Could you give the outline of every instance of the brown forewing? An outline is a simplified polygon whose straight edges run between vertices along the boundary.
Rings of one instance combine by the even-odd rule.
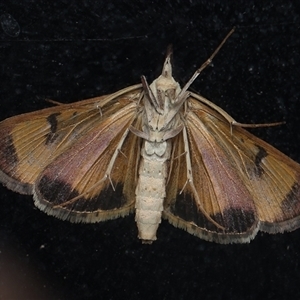
[[[179,193],[186,179],[178,179],[177,198],[173,194],[166,202],[169,206],[164,215],[171,223],[207,240],[223,243],[238,242],[246,242],[255,236],[258,229],[272,233],[295,229],[299,227],[300,200],[299,180],[300,166],[295,162],[268,144],[239,127],[234,127],[232,134],[229,123],[216,111],[190,97],[189,102],[189,109],[186,115],[186,125],[189,143],[193,182],[186,185],[181,195]],[[185,165],[186,155],[182,155],[173,163],[172,178],[181,172]],[[216,225],[203,215],[203,209],[216,222],[221,226]],[[172,190],[176,189],[176,185],[170,182],[168,187]],[[182,137],[180,143],[184,143]]]
[[[139,117],[136,121],[137,105],[141,93],[140,84],[120,91],[114,94],[65,105],[61,105],[36,112],[22,115],[8,119],[0,123],[0,133],[7,137],[0,145],[0,179],[10,188],[16,191],[30,194],[34,192],[35,204],[48,213],[64,219],[69,219],[73,221],[81,221],[92,222],[103,219],[100,211],[107,210],[106,219],[126,214],[133,203],[127,201],[121,196],[125,178],[134,179],[134,172],[127,172],[126,167],[135,169],[137,161],[133,153],[138,156],[139,144],[136,137],[132,134],[128,134],[121,151],[117,156],[116,161],[110,175],[112,182],[116,187],[116,191],[113,195],[115,202],[109,199],[113,191],[109,179],[103,180],[105,170],[111,159],[112,154],[118,145],[119,139],[133,121],[139,123]],[[124,191],[126,196],[134,194],[134,188],[125,184]],[[78,197],[72,203],[73,197]],[[82,214],[78,220],[78,213]],[[102,203],[100,199],[100,193],[102,197]]]
[[[48,164],[66,149],[75,143],[81,131],[89,131],[88,127],[99,118],[99,110],[97,110],[89,104],[77,105],[75,103],[52,107],[35,112],[19,115],[5,120],[0,123],[0,133],[3,138],[0,144],[0,165],[1,171],[0,176],[1,180],[10,188],[18,192],[32,194],[32,186],[41,171]],[[92,102],[101,100],[101,98],[97,98]]]

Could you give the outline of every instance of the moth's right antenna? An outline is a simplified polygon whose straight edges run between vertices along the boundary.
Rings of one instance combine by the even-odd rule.
[[[231,29],[231,30],[226,36],[220,44],[208,59],[203,63],[199,69],[198,68],[190,79],[185,85],[178,96],[179,99],[180,97],[180,95],[184,94],[193,82],[198,76],[202,71],[204,69],[210,64],[215,56],[219,51],[224,44],[230,36],[231,36],[235,29],[235,27]]]

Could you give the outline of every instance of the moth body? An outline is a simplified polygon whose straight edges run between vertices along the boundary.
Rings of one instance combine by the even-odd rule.
[[[145,79],[144,82],[144,89],[149,92],[144,95],[143,101],[145,105],[144,108],[142,132],[136,131],[134,128],[132,132],[144,139],[141,154],[142,158],[140,164],[138,180],[136,191],[136,214],[135,218],[138,228],[139,234],[139,238],[145,242],[150,243],[156,239],[156,232],[161,221],[162,211],[164,210],[163,203],[166,196],[166,179],[168,175],[168,162],[170,158],[172,145],[170,139],[175,136],[182,130],[183,126],[181,125],[180,114],[175,114],[170,117],[174,110],[174,105],[176,106],[176,102],[181,90],[179,85],[172,76],[172,70],[170,60],[170,54],[168,54],[163,67],[162,73],[149,87]]]
[[[69,104],[61,104],[38,111],[12,117],[0,122],[0,182],[16,192],[33,195],[35,205],[47,214],[72,222],[94,223],[125,216],[134,211],[140,239],[146,244],[156,240],[156,232],[162,218],[200,238],[219,243],[245,243],[253,239],[259,230],[270,233],[276,233],[295,230],[300,227],[300,165],[270,145],[246,131],[241,127],[258,127],[263,124],[248,125],[236,122],[228,113],[201,95],[190,92],[189,88],[200,73],[211,61],[233,31],[232,29],[219,46],[182,88],[172,76],[171,51],[167,54],[161,75],[149,85],[143,75],[141,83],[110,94]]]
[[[145,241],[150,241],[156,240],[156,232],[161,221],[161,217],[163,209],[163,202],[166,195],[166,180],[168,172],[167,162],[170,157],[170,143],[166,141],[159,143],[144,141],[144,142],[141,154],[142,158],[140,163],[139,176],[136,192],[136,205],[135,203],[136,213],[135,218],[138,228],[139,234],[139,238]],[[166,149],[161,156],[161,148]],[[157,147],[158,152],[155,151]]]

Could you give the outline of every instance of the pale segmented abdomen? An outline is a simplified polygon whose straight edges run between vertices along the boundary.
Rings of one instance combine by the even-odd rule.
[[[156,232],[160,222],[163,209],[163,202],[166,195],[166,180],[168,172],[167,160],[170,158],[170,147],[169,143],[165,141],[161,143],[153,143],[145,141],[141,153],[142,157],[139,170],[139,175],[136,190],[136,214],[135,218],[139,233],[139,238],[145,241],[152,241],[156,240]],[[161,154],[159,150],[155,150],[164,148],[163,154],[160,157],[157,153]],[[162,143],[164,147],[160,147]]]

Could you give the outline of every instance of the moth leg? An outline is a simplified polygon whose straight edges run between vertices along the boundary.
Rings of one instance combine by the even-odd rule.
[[[190,185],[192,190],[198,207],[205,217],[216,226],[219,228],[223,230],[225,228],[212,219],[210,215],[206,212],[201,203],[201,201],[198,194],[193,182],[193,177],[192,170],[191,157],[189,147],[187,134],[186,127],[184,127],[183,130],[183,136],[184,146],[186,158],[186,166],[187,180],[183,187],[181,192],[179,193],[183,192],[183,191],[187,184],[189,184]]]
[[[193,189],[193,182],[192,169],[191,165],[190,152],[189,148],[187,134],[185,126],[183,129],[183,133],[184,147],[185,151],[184,153],[186,157],[186,167],[187,179],[185,184],[184,185],[184,186],[180,192],[181,194],[188,183],[190,183]]]
[[[173,161],[180,158],[182,156],[187,154],[184,152],[183,152],[179,155],[178,155],[175,157],[174,158],[175,149],[177,145],[174,141],[174,143],[172,147],[172,152],[171,157],[172,159],[170,161],[170,165],[168,175],[166,182],[166,186],[168,184],[171,178],[172,171],[173,167]],[[184,188],[183,188],[181,192],[179,193],[181,194]],[[186,185],[187,184],[183,185],[186,186]]]
[[[72,198],[72,200],[76,200],[83,196],[88,194],[100,183],[107,179],[108,179],[110,183],[113,190],[114,192],[115,190],[115,188],[111,179],[110,175],[114,164],[119,153],[122,153],[121,149],[124,142],[129,132],[129,129],[126,129],[121,138],[115,150],[109,163],[104,176],[101,180],[97,182],[93,185],[86,191],[82,194],[76,197]]]
[[[99,111],[100,117],[102,117],[103,116],[102,109],[100,105],[98,105],[96,106]]]
[[[54,105],[59,106],[63,105],[65,104],[51,99],[46,99],[44,100]]]
[[[130,130],[127,128],[123,134],[119,142],[117,147],[114,152],[108,166],[106,171],[105,173],[105,177],[109,179],[111,183],[113,190],[115,190],[111,180],[110,175],[116,159],[119,154],[121,151],[122,146]]]

